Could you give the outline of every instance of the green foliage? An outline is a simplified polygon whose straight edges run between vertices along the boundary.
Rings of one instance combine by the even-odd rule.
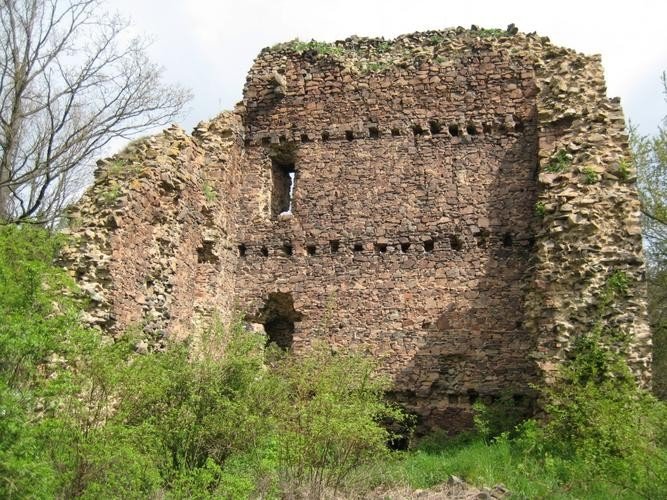
[[[392,45],[390,42],[386,41],[381,41],[375,48],[376,52],[380,53],[381,54],[391,51]]]
[[[129,334],[111,344],[79,324],[80,303],[70,277],[53,263],[63,240],[35,227],[0,227],[0,468],[0,498],[145,498],[159,496],[171,498],[214,498],[279,497],[283,491],[303,490],[316,495],[339,488],[351,470],[384,457],[391,434],[380,423],[389,417],[401,422],[402,413],[382,400],[388,381],[375,375],[375,365],[362,355],[343,352],[333,353],[322,345],[298,357],[266,348],[266,338],[237,325],[230,331],[214,324],[202,339],[206,349],[180,344],[170,346],[166,351],[140,355],[134,353],[135,339]]]
[[[624,181],[628,180],[630,176],[632,163],[625,159],[621,159],[618,164],[617,173],[620,179]]]
[[[212,185],[205,181],[202,187],[202,188],[204,196],[207,202],[213,202],[217,200],[217,193],[215,189]]]
[[[480,37],[485,38],[494,38],[504,36],[506,33],[506,31],[502,29],[493,28],[489,29],[481,28],[477,33]]]
[[[101,197],[104,204],[109,205],[113,205],[118,199],[122,193],[121,188],[119,183],[115,181],[112,181],[107,189],[102,193]]]
[[[653,378],[654,393],[663,399],[667,399],[667,117],[663,117],[662,125],[654,136],[640,136],[635,127],[630,129],[630,142],[632,153],[632,159],[637,169],[637,182],[641,203],[642,225],[645,252],[647,259],[648,304],[649,318],[652,330],[654,351]],[[663,93],[667,100],[667,75],[662,73]]]
[[[432,45],[438,45],[442,43],[445,39],[442,35],[438,34],[434,34],[429,37],[429,44]]]
[[[69,394],[75,390],[75,373],[65,367],[66,359],[77,359],[94,341],[94,335],[80,328],[78,321],[80,305],[75,297],[72,279],[61,269],[52,264],[64,240],[37,226],[0,226],[0,413],[3,417],[0,421],[0,498],[15,498],[28,496],[47,497],[56,491],[60,479],[47,454],[49,448],[43,438],[43,421],[35,420],[36,415],[60,414],[60,399],[53,394]]]
[[[552,454],[575,463],[583,463],[594,474],[639,496],[651,498],[656,490],[667,494],[667,418],[667,408],[637,387],[636,382],[626,363],[628,340],[624,334],[606,323],[608,312],[618,298],[628,294],[629,278],[623,271],[616,271],[610,275],[598,301],[596,324],[590,332],[576,339],[568,362],[562,367],[559,382],[543,390],[546,411],[550,418],[543,430],[540,446]]]
[[[546,207],[543,201],[538,201],[535,206],[535,214],[541,217],[544,217],[546,213]]]
[[[278,412],[276,441],[281,481],[290,491],[299,486],[306,488],[309,497],[318,498],[328,489],[338,490],[347,476],[358,466],[384,458],[388,453],[386,446],[392,435],[378,423],[386,418],[401,422],[404,417],[400,410],[383,402],[382,396],[388,387],[388,380],[374,376],[376,366],[368,358],[352,353],[332,353],[328,346],[316,345],[312,351],[299,357],[283,356],[275,363],[275,372],[282,387],[283,398],[274,399],[274,411]]]
[[[667,495],[667,406],[639,389],[625,361],[626,338],[608,323],[609,311],[618,300],[629,293],[630,279],[622,270],[610,274],[599,297],[592,330],[578,338],[556,384],[542,389],[542,401],[548,417],[544,422],[528,420],[514,426],[507,415],[515,410],[508,398],[496,406],[475,405],[478,433],[453,439],[443,435],[429,437],[414,450],[378,469],[366,471],[368,485],[409,483],[413,488],[427,488],[447,480],[450,475],[456,475],[473,484],[488,485],[504,483],[517,498],[662,498]]]
[[[521,404],[515,400],[510,392],[503,392],[496,402],[486,404],[479,400],[473,404],[475,430],[486,442],[490,442],[504,434],[513,436],[517,427],[529,414],[528,409],[525,404]]]
[[[107,168],[106,172],[109,177],[121,177],[134,176],[138,175],[141,171],[141,164],[131,162],[120,158],[116,158],[111,161]]]
[[[548,164],[543,170],[549,173],[560,173],[566,170],[571,164],[572,159],[565,149],[561,149],[556,153],[552,156]]]
[[[599,182],[600,178],[600,177],[592,168],[588,167],[584,167],[582,170],[582,173],[584,177],[584,183],[590,185]]]
[[[134,353],[135,340],[130,334],[114,343],[104,342],[99,335],[80,326],[78,316],[82,306],[69,276],[53,263],[63,240],[35,227],[0,227],[0,498],[277,498],[285,494],[301,494],[315,498],[354,488],[351,494],[360,495],[379,485],[407,484],[420,489],[446,481],[451,473],[479,486],[503,483],[519,498],[611,498],[664,497],[667,491],[667,409],[637,388],[623,358],[624,336],[607,323],[608,310],[629,291],[630,279],[622,270],[611,274],[598,301],[595,327],[577,340],[557,385],[542,392],[549,419],[543,424],[533,421],[519,422],[521,415],[511,397],[505,395],[494,405],[476,405],[479,434],[449,438],[444,432],[425,439],[409,452],[388,452],[385,445],[393,436],[379,422],[405,422],[405,414],[382,400],[389,381],[377,375],[374,363],[362,355],[317,345],[298,356],[266,347],[266,337],[237,326],[228,331],[214,324],[202,339],[202,346],[173,345],[165,351],[141,355]]]
[[[341,56],[345,52],[344,48],[331,43],[313,40],[306,42],[296,39],[295,39],[288,42],[275,45],[271,50],[280,50],[287,49],[302,54],[307,51],[313,51],[318,54],[336,56]]]
[[[389,62],[375,61],[370,61],[365,63],[362,68],[364,72],[371,73],[376,73],[381,72],[392,66]]]
[[[121,175],[125,173],[127,169],[127,165],[125,161],[121,159],[114,159],[107,168],[107,172],[109,176],[117,176]]]

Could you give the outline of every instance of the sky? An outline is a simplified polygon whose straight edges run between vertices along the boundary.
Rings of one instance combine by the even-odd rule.
[[[560,0],[556,2],[497,0],[484,1],[354,0],[293,0],[108,0],[109,8],[131,18],[134,32],[152,37],[151,58],[163,67],[166,81],[180,84],[192,90],[194,98],[179,123],[188,130],[198,123],[234,106],[240,100],[245,77],[255,57],[263,47],[292,39],[333,41],[353,35],[394,37],[404,33],[474,24],[486,28],[503,28],[514,22],[522,32],[536,32],[550,38],[552,42],[588,54],[601,54],[605,69],[609,97],[620,97],[627,118],[639,126],[642,133],[653,133],[667,112],[660,76],[667,68],[667,1],[636,0],[620,2],[614,1]]]

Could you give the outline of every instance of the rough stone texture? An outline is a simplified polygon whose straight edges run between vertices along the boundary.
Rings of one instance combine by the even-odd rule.
[[[630,361],[642,383],[649,382],[650,342],[646,317],[638,201],[619,101],[607,99],[600,60],[551,45],[547,39],[532,35],[458,29],[405,35],[391,41],[353,37],[333,45],[290,43],[261,51],[248,76],[243,101],[236,110],[198,126],[191,137],[175,127],[101,163],[96,182],[72,214],[77,242],[65,257],[94,302],[89,320],[117,333],[134,324],[146,331],[145,345],[156,346],[167,336],[182,337],[196,332],[215,314],[227,320],[238,309],[281,345],[299,351],[322,339],[334,347],[358,347],[378,357],[395,382],[395,397],[420,414],[426,424],[458,429],[470,425],[470,406],[478,397],[488,401],[509,390],[518,402],[531,403],[530,383],[551,378],[575,337],[591,329],[597,301],[610,273],[623,270],[630,279],[629,293],[614,304],[604,320],[625,330],[633,340]]]
[[[216,316],[227,320],[233,308],[233,293],[236,255],[228,250],[234,243],[228,215],[234,211],[241,161],[241,133],[239,116],[227,113],[208,123],[199,124],[192,137],[175,126],[164,131],[163,135],[140,140],[112,158],[98,162],[95,184],[69,214],[74,244],[65,250],[64,257],[82,287],[90,295],[92,306],[86,321],[115,334],[129,327],[138,328],[146,334],[145,343],[153,348],[162,346],[166,337],[184,338],[208,323]]]

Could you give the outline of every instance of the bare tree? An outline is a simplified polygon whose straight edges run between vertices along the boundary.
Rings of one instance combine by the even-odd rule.
[[[114,137],[125,137],[171,121],[191,97],[188,91],[161,83],[161,69],[147,58],[145,39],[127,36],[128,23],[120,17],[104,12],[103,0],[0,0],[0,220],[18,221],[30,218],[46,222],[55,217],[72,196],[73,184],[93,157]]]

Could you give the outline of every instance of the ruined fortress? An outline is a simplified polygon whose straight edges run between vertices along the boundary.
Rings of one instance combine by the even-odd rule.
[[[646,312],[638,200],[620,100],[607,98],[601,59],[554,46],[545,37],[508,30],[456,29],[403,35],[391,41],[353,37],[332,44],[291,42],[264,49],[253,63],[238,108],[197,126],[191,136],[175,126],[154,137],[137,141],[116,156],[99,162],[95,183],[70,214],[73,244],[65,253],[68,265],[92,300],[87,321],[116,336],[129,327],[141,330],[140,351],[158,348],[167,340],[194,336],[215,317],[230,319],[237,311],[280,346],[300,352],[321,339],[336,349],[350,347],[371,353],[394,380],[394,397],[419,414],[427,425],[456,429],[469,425],[471,404],[479,398],[489,402],[506,392],[524,404],[533,397],[531,383],[551,380],[575,339],[599,321],[621,328],[631,338],[630,363],[643,385],[649,383],[651,347]],[[599,300],[609,276],[620,271],[628,282],[627,292],[599,315]]]

